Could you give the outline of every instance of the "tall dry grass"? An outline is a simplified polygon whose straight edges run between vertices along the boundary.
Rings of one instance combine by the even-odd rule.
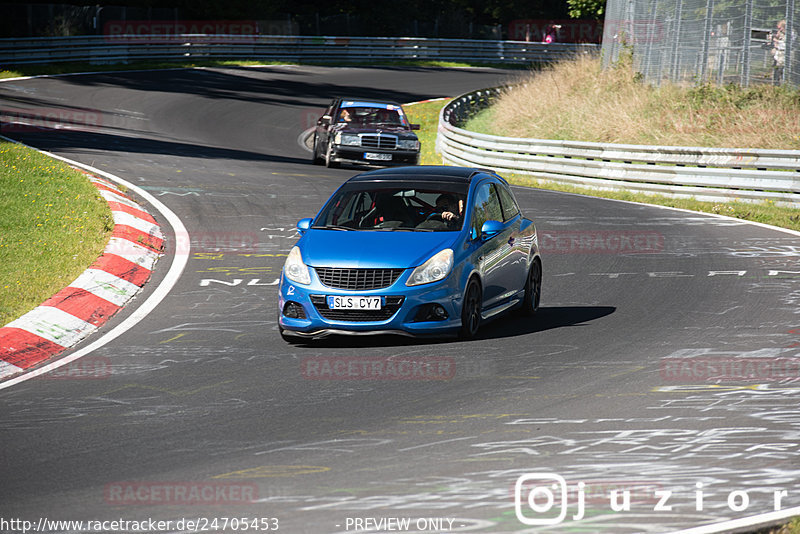
[[[655,88],[639,81],[629,65],[623,64],[603,70],[599,58],[580,57],[532,73],[499,99],[495,105],[474,120],[467,128],[505,136],[640,144],[795,149],[800,149],[800,92],[772,86],[741,88],[734,86],[719,87],[708,85],[682,87],[668,84]]]

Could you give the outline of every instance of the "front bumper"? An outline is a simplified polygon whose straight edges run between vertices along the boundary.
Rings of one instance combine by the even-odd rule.
[[[335,289],[322,285],[313,269],[311,269],[311,285],[304,286],[291,282],[282,274],[280,279],[278,310],[279,324],[286,334],[307,337],[321,337],[333,334],[365,335],[390,333],[416,336],[439,335],[443,336],[457,333],[461,325],[462,295],[452,272],[445,280],[409,288],[405,283],[412,270],[408,269],[389,287],[376,290],[354,291]],[[381,313],[355,312],[349,318],[347,313],[329,310],[326,303],[326,296],[381,296],[383,301]],[[433,305],[439,305],[446,313],[446,318],[434,320],[428,312]],[[304,317],[296,317],[297,305],[301,306]],[[287,303],[294,317],[286,317]]]
[[[393,150],[385,150],[337,145],[331,145],[331,159],[338,163],[345,163],[375,165],[383,166],[394,165],[417,165],[419,161],[419,151]],[[391,160],[367,159],[367,154],[378,154],[391,156]]]

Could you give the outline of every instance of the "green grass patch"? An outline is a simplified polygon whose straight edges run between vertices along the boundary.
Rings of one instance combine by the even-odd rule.
[[[439,111],[452,99],[450,99],[419,103],[410,105],[404,105],[403,108],[412,124],[420,124],[420,130],[416,132],[421,143],[420,164],[427,165],[441,165],[442,161],[441,157],[435,150],[436,139],[438,130]]]
[[[495,131],[495,120],[496,122],[495,114],[492,107],[489,107],[480,111],[471,117],[463,127],[470,131],[480,133],[487,133],[491,131]],[[499,134],[490,134],[494,136]]]
[[[0,140],[0,262],[0,327],[26,313],[69,284],[99,256],[107,243],[113,222],[109,207],[83,173],[27,147]]]
[[[780,527],[771,528],[767,529],[763,529],[753,533],[754,534],[800,534],[800,518],[795,518],[790,522]]]

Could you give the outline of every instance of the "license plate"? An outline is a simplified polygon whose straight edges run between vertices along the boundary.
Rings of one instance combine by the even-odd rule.
[[[392,161],[392,154],[388,153],[374,153],[366,152],[363,157],[367,160],[388,161]]]
[[[374,297],[360,296],[327,296],[327,302],[329,309],[342,309],[365,310],[379,310],[382,306],[382,298],[378,296]]]

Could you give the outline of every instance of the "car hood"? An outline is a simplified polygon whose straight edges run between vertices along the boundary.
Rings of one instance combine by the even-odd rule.
[[[312,229],[307,231],[298,244],[300,246],[304,262],[314,267],[367,268],[411,268],[422,264],[434,254],[445,248],[453,246],[457,236],[457,232],[366,231],[347,231]]]

